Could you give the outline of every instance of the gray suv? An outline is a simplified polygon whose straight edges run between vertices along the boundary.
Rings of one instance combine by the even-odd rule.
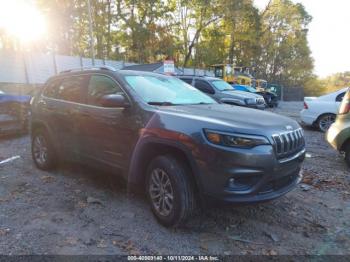
[[[218,102],[223,103],[241,106],[258,109],[266,109],[266,104],[264,99],[261,95],[245,92],[236,90],[229,84],[221,79],[207,76],[179,76],[180,79],[189,84],[195,87],[199,90],[205,93],[210,96]]]
[[[268,112],[218,103],[213,99],[177,78],[153,73],[123,70],[118,71],[102,68],[65,72],[51,78],[47,82],[37,93],[31,101],[31,126],[32,158],[38,168],[48,170],[54,167],[58,160],[77,161],[86,165],[93,165],[123,176],[131,188],[142,189],[148,197],[151,209],[159,222],[166,226],[180,225],[190,217],[198,203],[207,203],[206,199],[214,199],[230,203],[251,203],[269,200],[282,196],[294,188],[301,179],[300,171],[305,151],[303,131],[295,120]]]

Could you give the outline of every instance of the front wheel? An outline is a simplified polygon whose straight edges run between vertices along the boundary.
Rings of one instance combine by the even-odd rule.
[[[193,212],[195,207],[195,202],[193,186],[189,178],[189,172],[184,163],[171,156],[157,156],[151,163],[148,169],[146,188],[148,198],[150,202],[152,211],[159,223],[167,227],[174,226],[179,226],[183,225]]]
[[[320,131],[325,132],[328,130],[331,125],[335,122],[336,116],[337,115],[331,114],[325,114],[321,116],[320,116],[317,122],[318,127]]]

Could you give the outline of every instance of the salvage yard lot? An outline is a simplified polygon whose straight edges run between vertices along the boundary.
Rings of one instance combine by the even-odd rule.
[[[304,181],[298,188],[278,200],[254,206],[215,208],[200,211],[188,224],[184,229],[167,229],[159,225],[153,217],[145,200],[139,196],[130,196],[122,180],[96,170],[73,164],[68,164],[52,172],[44,172],[35,168],[30,156],[30,140],[28,136],[4,138],[0,140],[0,161],[17,155],[21,158],[0,165],[0,254],[192,254],[325,254],[350,254],[350,174],[340,155],[328,146],[324,139],[324,134],[309,128],[305,128],[307,148],[307,157],[304,163]],[[302,103],[286,102],[271,111],[297,119]]]

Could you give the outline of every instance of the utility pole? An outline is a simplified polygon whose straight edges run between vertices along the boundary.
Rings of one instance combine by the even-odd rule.
[[[92,20],[91,7],[90,0],[87,0],[88,8],[89,24],[90,40],[90,50],[92,61],[92,65],[95,66],[95,61],[94,46],[93,29]]]

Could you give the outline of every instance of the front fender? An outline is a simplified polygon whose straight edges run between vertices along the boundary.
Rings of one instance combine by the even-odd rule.
[[[131,158],[129,166],[129,170],[127,174],[128,187],[141,186],[144,184],[145,172],[143,162],[150,149],[158,147],[160,148],[163,147],[169,150],[173,149],[177,152],[181,152],[186,159],[190,166],[195,181],[199,190],[201,190],[202,186],[198,176],[199,170],[191,150],[190,148],[181,142],[163,138],[155,137],[145,137],[140,139],[136,146]]]

